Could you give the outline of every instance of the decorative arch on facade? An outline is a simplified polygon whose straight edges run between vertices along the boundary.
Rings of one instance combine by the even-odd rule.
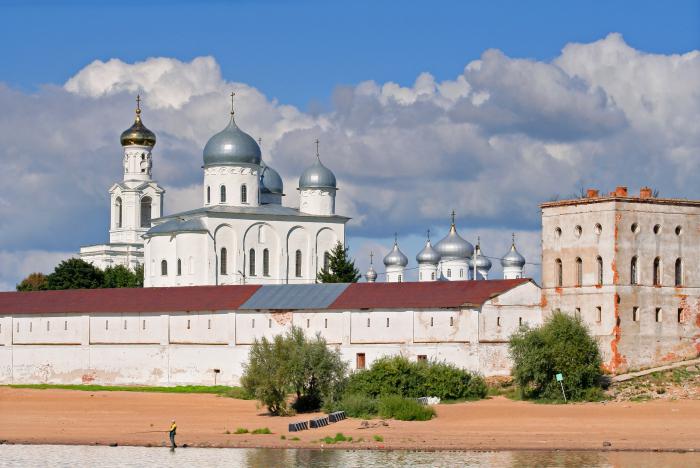
[[[262,222],[258,222],[250,225],[245,231],[243,235],[243,250],[247,255],[245,263],[249,273],[250,271],[250,251],[256,251],[257,261],[260,267],[264,267],[263,262],[264,249],[268,249],[268,256],[269,260],[268,269],[268,273],[270,277],[277,279],[283,275],[283,268],[281,272],[278,263],[280,256],[280,252],[283,247],[279,234],[270,223]],[[255,270],[258,276],[264,273],[264,268]]]
[[[223,276],[235,274],[240,266],[237,267],[236,258],[235,258],[238,248],[236,231],[230,224],[222,223],[215,228],[214,233],[216,263],[217,267],[217,274]],[[224,280],[227,282],[233,281],[233,277]]]
[[[338,236],[332,229],[325,227],[319,230],[316,235],[316,243],[315,247],[316,253],[316,258],[317,272],[321,270],[327,262],[325,254],[331,251],[338,241]]]
[[[122,228],[123,224],[123,205],[122,200],[120,196],[118,196],[115,200],[115,227],[118,228]]]
[[[293,226],[287,234],[287,244],[286,248],[288,257],[288,277],[295,281],[310,275],[306,273],[311,271],[310,261],[311,257],[310,236],[308,230],[301,226]]]
[[[141,198],[140,203],[140,227],[151,227],[152,213],[152,208],[153,200],[151,196],[147,195]]]

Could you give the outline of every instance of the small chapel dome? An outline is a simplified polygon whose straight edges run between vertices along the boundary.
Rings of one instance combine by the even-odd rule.
[[[261,160],[261,151],[257,142],[249,135],[241,130],[236,124],[232,112],[230,121],[225,129],[211,137],[204,147],[203,156],[205,166],[218,165],[243,164],[260,164]]]
[[[263,162],[261,162],[261,175],[261,192],[264,193],[283,194],[283,182],[281,177],[277,171]]]
[[[474,251],[474,247],[467,241],[458,234],[453,220],[449,233],[441,240],[436,244],[435,249],[441,257],[443,259],[453,258],[464,259],[471,257]]]
[[[511,248],[507,254],[500,260],[502,267],[510,267],[523,268],[526,262],[525,258],[518,252],[513,241]]]
[[[392,250],[384,257],[383,262],[386,267],[395,266],[405,267],[408,263],[408,259],[399,248],[397,243],[395,240]]]
[[[479,247],[477,247],[476,254],[472,256],[473,257],[467,261],[469,268],[474,268],[474,262],[476,262],[476,266],[477,270],[488,271],[492,268],[492,262],[488,258],[484,256]]]
[[[299,180],[299,189],[318,188],[327,188],[336,189],[337,187],[336,178],[332,171],[322,164],[320,160],[319,149],[319,141],[317,138],[316,143],[316,161],[303,172]]]
[[[152,147],[156,144],[156,135],[143,124],[140,116],[141,112],[140,105],[140,95],[137,98],[137,103],[136,116],[133,125],[122,133],[120,137],[120,141],[122,146],[136,145]]]
[[[377,274],[372,265],[371,264],[368,270],[365,275],[367,282],[375,282],[377,277]]]
[[[431,264],[435,265],[438,264],[441,258],[439,253],[433,248],[429,239],[428,239],[424,248],[417,254],[416,259],[419,264]]]

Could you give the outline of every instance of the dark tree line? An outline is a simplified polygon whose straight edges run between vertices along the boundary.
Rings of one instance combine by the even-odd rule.
[[[47,275],[40,273],[31,273],[16,286],[17,291],[30,291],[53,290],[111,288],[136,288],[143,287],[143,276],[144,270],[141,264],[133,271],[123,265],[119,265],[102,270],[81,259],[72,258],[63,261],[55,267],[54,271]]]

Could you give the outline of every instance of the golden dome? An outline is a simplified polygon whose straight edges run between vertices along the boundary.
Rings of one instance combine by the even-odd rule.
[[[137,145],[153,147],[156,142],[156,138],[155,134],[143,125],[140,114],[141,114],[140,103],[140,96],[137,96],[137,105],[135,121],[133,125],[122,133],[120,139],[122,146]]]

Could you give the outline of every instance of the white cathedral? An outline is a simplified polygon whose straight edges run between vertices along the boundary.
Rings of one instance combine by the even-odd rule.
[[[298,209],[283,206],[284,187],[280,174],[262,161],[259,143],[237,126],[232,108],[228,126],[208,140],[203,151],[204,176],[201,208],[165,216],[162,211],[165,190],[152,179],[152,151],[156,142],[155,134],[143,125],[139,99],[134,124],[122,134],[124,179],[110,187],[111,215],[109,243],[82,247],[79,256],[101,268],[123,265],[133,268],[144,264],[144,287],[239,284],[294,284],[315,282],[318,272],[327,266],[329,253],[337,242],[345,243],[345,225],[349,218],[335,214],[336,176],[320,162],[318,144],[314,163],[300,175],[298,186],[300,205]],[[429,238],[417,256],[419,281],[445,281],[487,279],[492,263],[481,251],[480,241],[475,247],[458,234],[453,211],[451,227],[447,235],[433,247]],[[395,240],[393,247],[383,260],[386,282],[405,282],[408,259]],[[516,250],[514,238],[510,250],[500,259],[505,280],[522,278],[525,258]],[[364,279],[375,283],[378,275],[371,262]]]

